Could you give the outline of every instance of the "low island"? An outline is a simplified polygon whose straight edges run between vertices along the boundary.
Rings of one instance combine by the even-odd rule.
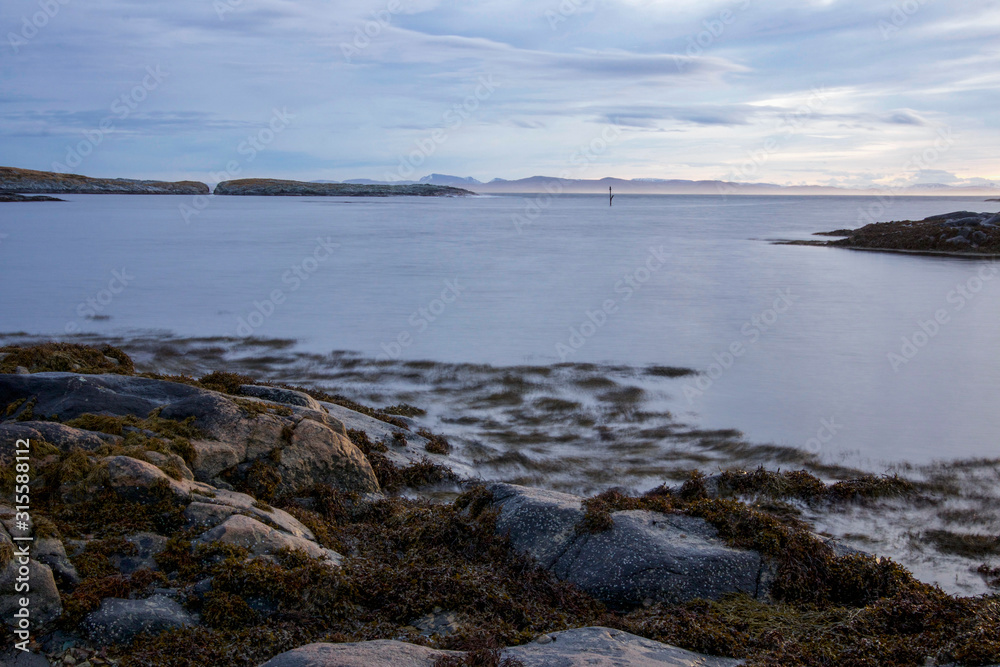
[[[94,178],[81,175],[31,170],[11,167],[0,167],[0,192],[6,195],[15,193],[23,194],[153,194],[196,195],[209,193],[209,187],[203,183],[191,181],[168,182],[152,180],[146,180]],[[2,201],[28,201],[25,199],[5,199]]]
[[[323,183],[273,179],[239,179],[219,183],[214,190],[214,195],[279,196],[353,196],[376,197],[399,196],[467,196],[475,193],[456,187],[425,184],[390,185],[372,184]]]
[[[832,241],[789,241],[781,243],[793,245],[813,245],[875,251],[951,255],[977,257],[1000,255],[1000,213],[979,213],[967,211],[957,211],[929,217],[919,221],[910,220],[872,223],[854,230],[846,229],[815,233],[820,236],[843,237]]]

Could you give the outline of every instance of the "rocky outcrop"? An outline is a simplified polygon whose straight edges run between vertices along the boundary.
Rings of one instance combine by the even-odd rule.
[[[613,608],[625,609],[658,602],[677,603],[697,599],[718,599],[727,594],[744,593],[756,598],[767,598],[768,567],[759,553],[728,547],[712,526],[702,519],[680,515],[667,515],[643,510],[623,511],[612,514],[613,525],[610,530],[594,534],[578,530],[585,516],[581,498],[566,494],[506,484],[494,484],[490,488],[498,511],[497,532],[508,535],[514,548],[533,557],[540,565],[562,579],[573,583]]]
[[[264,472],[270,477],[273,493],[289,492],[318,483],[349,491],[372,492],[380,490],[372,468],[361,451],[345,437],[344,425],[324,412],[307,407],[285,407],[251,399],[239,399],[193,386],[140,377],[117,375],[81,375],[70,373],[40,373],[28,375],[0,375],[0,406],[24,403],[13,416],[19,416],[30,404],[34,416],[54,416],[66,421],[87,414],[145,418],[156,410],[160,418],[179,421],[191,419],[202,436],[191,440],[195,456],[192,466],[194,478],[209,483],[221,475],[230,480]],[[1,425],[10,432],[6,439],[13,440],[30,427],[43,436],[49,432],[60,442],[81,441],[84,449],[94,449],[98,436],[86,436],[66,430],[65,426],[46,427],[40,422],[26,422],[20,425]],[[129,464],[131,472],[142,477],[136,464]],[[119,476],[126,473],[114,467],[111,472]]]
[[[377,197],[400,196],[466,196],[474,193],[460,188],[425,184],[399,185],[351,184],[339,183],[317,183],[272,179],[239,179],[219,183],[214,190],[214,194],[219,195],[288,196],[354,196]]]
[[[865,250],[982,255],[1000,254],[1000,214],[986,212],[957,211],[949,213],[931,216],[921,221],[904,221],[873,223],[855,230],[842,230],[820,233],[820,235],[847,237],[826,243],[808,242],[791,242],[795,244],[838,246]]]
[[[503,650],[502,657],[518,661],[526,667],[736,667],[741,661],[698,654],[617,630],[600,627],[589,627],[542,635],[532,643]],[[282,654],[265,663],[262,667],[369,667],[373,665],[392,665],[396,667],[432,667],[436,660],[447,657],[463,659],[463,652],[437,650],[397,641],[379,640],[366,642],[338,644],[311,644]]]
[[[0,192],[5,193],[105,194],[165,194],[186,195],[209,194],[209,187],[201,182],[190,181],[168,182],[147,180],[91,178],[86,176],[6,167],[0,167]]]

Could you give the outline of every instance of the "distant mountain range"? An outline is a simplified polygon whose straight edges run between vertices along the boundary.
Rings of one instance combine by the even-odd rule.
[[[954,186],[943,184],[924,184],[907,186],[858,189],[827,186],[784,186],[766,183],[741,183],[713,180],[698,181],[674,179],[639,178],[630,180],[614,178],[592,179],[561,179],[556,177],[538,176],[514,180],[496,178],[488,182],[482,182],[474,178],[440,174],[431,174],[416,181],[379,181],[367,179],[357,179],[342,181],[348,184],[371,185],[385,185],[425,184],[460,187],[482,194],[535,193],[595,194],[607,193],[610,186],[616,194],[687,194],[708,195],[712,194],[759,195],[872,195],[889,193],[907,195],[972,196],[1000,194],[1000,183],[987,186]],[[313,181],[319,183],[334,183],[337,181]]]

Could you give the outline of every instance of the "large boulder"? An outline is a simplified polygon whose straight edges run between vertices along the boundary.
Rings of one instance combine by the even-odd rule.
[[[503,650],[503,656],[523,663],[524,667],[735,667],[742,663],[738,660],[705,656],[620,631],[601,627],[590,627],[543,635],[533,643]],[[388,640],[335,644],[319,643],[307,645],[279,655],[260,667],[370,667],[376,665],[391,665],[395,667],[431,667],[443,657],[463,658],[462,652],[437,650],[417,645]]]
[[[349,440],[329,427],[313,420],[303,419],[295,427],[289,444],[281,450],[280,461],[277,467],[282,479],[277,492],[289,492],[318,483],[323,483],[346,490],[365,492],[378,492],[379,485],[369,462],[362,452]]]
[[[768,591],[759,582],[768,580],[769,567],[758,552],[729,547],[710,524],[699,518],[637,510],[612,513],[612,529],[594,534],[579,531],[577,527],[585,516],[581,498],[566,494],[505,484],[495,484],[490,487],[498,510],[497,531],[510,537],[513,548],[534,558],[540,565],[562,579],[572,582],[613,608],[625,609],[654,602],[678,603],[694,599],[717,599],[729,593],[744,593],[757,598],[767,598]]]
[[[0,443],[5,444],[27,439],[34,443],[44,441],[57,447],[61,450],[66,451],[76,448],[92,451],[106,444],[114,444],[121,441],[122,437],[88,431],[70,427],[54,422],[25,421],[0,424]]]
[[[140,633],[157,634],[167,630],[195,625],[197,620],[175,601],[163,595],[156,595],[151,598],[140,600],[109,598],[103,600],[99,609],[89,614],[84,620],[82,627],[94,641],[104,645],[127,642]]]

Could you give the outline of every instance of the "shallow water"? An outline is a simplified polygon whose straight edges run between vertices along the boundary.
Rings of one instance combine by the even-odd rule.
[[[995,456],[1000,415],[994,404],[1000,379],[1000,301],[989,262],[855,252],[837,249],[772,245],[770,239],[807,239],[813,232],[857,226],[861,209],[886,207],[881,219],[918,218],[945,211],[996,207],[977,198],[905,198],[771,197],[621,196],[610,209],[600,197],[425,199],[362,199],[210,197],[201,211],[192,197],[68,196],[69,203],[6,205],[0,211],[1,330],[51,334],[73,331],[126,334],[154,330],[184,336],[252,336],[295,339],[301,351],[323,354],[344,349],[371,358],[511,366],[590,362],[623,367],[652,386],[644,386],[635,410],[663,413],[701,430],[741,429],[749,441],[791,446],[842,463],[879,470],[891,462]],[[650,365],[691,367],[704,373],[697,378],[665,379],[644,373]],[[940,311],[948,318],[929,337],[920,328]],[[894,369],[889,354],[916,353]],[[923,346],[904,350],[904,336]]]

